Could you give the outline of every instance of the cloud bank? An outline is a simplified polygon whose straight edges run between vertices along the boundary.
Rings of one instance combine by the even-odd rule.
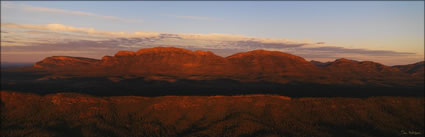
[[[147,48],[159,46],[171,46],[196,50],[207,50],[212,51],[221,56],[228,56],[237,52],[241,52],[260,49],[279,51],[290,53],[312,60],[330,61],[341,57],[359,60],[368,60],[377,61],[386,64],[400,64],[400,62],[413,62],[423,60],[423,55],[418,55],[414,53],[385,50],[357,49],[347,48],[340,46],[327,44],[326,42],[300,42],[283,39],[273,39],[249,37],[241,35],[221,34],[179,34],[148,32],[112,32],[94,29],[95,28],[82,28],[58,24],[37,25],[27,24],[1,24],[1,36],[2,60],[17,60],[37,61],[48,56],[59,55],[80,56],[96,58],[100,58],[104,55],[112,55],[119,50],[130,50],[135,51],[141,48]],[[87,14],[78,12],[74,14]]]

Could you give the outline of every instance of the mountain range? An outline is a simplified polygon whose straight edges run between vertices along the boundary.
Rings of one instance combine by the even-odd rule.
[[[152,48],[141,49],[136,52],[130,51],[119,51],[113,56],[105,56],[101,59],[94,59],[78,57],[60,56],[48,57],[28,68],[1,70],[10,77],[3,79],[7,82],[2,82],[2,86],[12,87],[11,80],[15,83],[23,80],[14,80],[13,75],[24,73],[31,73],[32,83],[54,83],[59,81],[66,82],[72,81],[76,86],[89,87],[103,85],[98,83],[94,84],[86,81],[99,82],[106,82],[116,88],[125,86],[138,86],[143,85],[151,87],[158,83],[156,89],[164,90],[169,88],[185,90],[186,86],[194,89],[223,90],[222,87],[232,87],[228,90],[236,89],[241,90],[267,90],[280,92],[284,89],[302,89],[309,85],[324,87],[340,87],[344,89],[356,87],[395,89],[403,88],[419,90],[423,90],[424,84],[424,61],[408,65],[388,66],[370,61],[356,61],[343,58],[330,62],[308,61],[301,57],[286,53],[275,51],[257,50],[234,54],[227,57],[218,56],[208,51],[193,51],[185,49],[172,47],[156,47]]]

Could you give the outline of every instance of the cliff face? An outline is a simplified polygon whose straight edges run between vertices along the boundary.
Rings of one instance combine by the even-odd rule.
[[[150,79],[172,79],[172,81],[180,79],[193,79],[197,80],[220,79],[224,78],[242,81],[265,81],[282,83],[295,82],[326,84],[376,84],[385,85],[398,84],[402,81],[408,81],[400,84],[409,84],[412,75],[417,76],[423,73],[423,61],[422,65],[399,67],[390,67],[378,63],[367,61],[360,62],[346,59],[340,59],[319,66],[307,61],[301,57],[285,53],[274,51],[256,50],[232,55],[225,58],[218,56],[211,52],[199,51],[193,51],[179,48],[169,47],[157,47],[155,48],[142,49],[136,52],[128,51],[120,51],[113,56],[106,56],[99,60],[85,58],[71,57],[49,57],[35,64],[34,67],[38,69],[45,70],[57,75],[64,74],[71,74],[81,76],[125,76],[144,77]]]

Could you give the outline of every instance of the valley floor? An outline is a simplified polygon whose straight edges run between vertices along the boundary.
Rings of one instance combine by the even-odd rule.
[[[94,137],[121,136],[130,137],[134,136],[163,137],[205,136],[218,137],[272,136],[306,137],[351,136],[374,137],[397,136],[424,136],[424,97],[384,97],[350,98],[337,97],[329,98],[293,98],[275,95],[212,96],[171,96],[149,97],[134,96],[96,97],[82,94],[68,93],[60,93],[44,95],[6,91],[1,91],[1,136],[41,136],[45,137],[62,136],[81,136]]]

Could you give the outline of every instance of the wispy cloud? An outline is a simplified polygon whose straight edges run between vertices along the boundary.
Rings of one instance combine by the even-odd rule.
[[[77,50],[75,51],[69,50],[65,50],[67,51],[27,51],[13,52],[15,51],[7,52],[2,52],[2,54],[9,55],[9,54],[14,55],[22,55],[31,54],[29,55],[38,54],[59,54],[57,55],[64,54],[78,54],[91,53],[95,53],[92,51],[81,51]]]
[[[4,28],[24,29],[35,30],[44,30],[56,32],[66,32],[81,33],[86,34],[99,35],[115,37],[154,37],[159,36],[159,33],[151,32],[136,32],[132,33],[122,32],[111,32],[99,30],[92,28],[75,27],[61,24],[51,24],[43,25],[23,24],[19,24],[3,23],[0,25]]]
[[[340,47],[328,46],[323,46],[325,47],[309,48],[303,48],[299,50],[305,50],[314,51],[318,53],[343,54],[360,54],[374,56],[400,56],[411,55],[415,55],[415,53],[407,52],[399,52],[387,50],[376,50],[358,49],[352,49]]]
[[[210,17],[198,16],[185,16],[179,15],[169,14],[165,16],[176,18],[185,19],[193,20],[208,21],[214,21],[219,19],[217,18]]]
[[[132,19],[124,18],[113,16],[109,16],[97,14],[94,13],[81,11],[69,10],[54,8],[40,7],[29,5],[18,5],[13,3],[7,2],[2,2],[2,8],[11,8],[20,9],[28,11],[37,12],[43,12],[57,14],[71,15],[80,16],[84,16],[97,18],[106,20],[122,22],[129,23],[143,23],[143,21],[139,19]]]

